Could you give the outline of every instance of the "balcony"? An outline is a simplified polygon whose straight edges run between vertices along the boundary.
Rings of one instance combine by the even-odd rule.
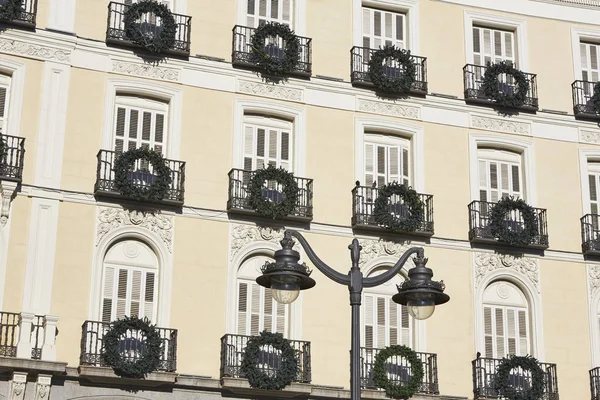
[[[235,25],[233,31],[232,65],[239,67],[260,70],[260,67],[253,61],[251,41],[256,28]],[[311,51],[311,45],[312,39],[304,37],[298,36],[300,47],[300,54],[299,61],[295,68],[289,75],[304,78],[310,78],[312,72]],[[264,51],[272,57],[282,57],[284,53],[285,43],[278,38],[279,40],[265,44]]]
[[[589,371],[590,379],[591,400],[600,400],[600,367],[595,367],[597,368],[592,369]]]
[[[84,366],[99,367],[107,367],[103,359],[103,338],[110,327],[110,323],[91,321],[87,320],[82,326],[82,331],[80,361],[80,365]],[[160,364],[156,371],[163,372],[172,372],[176,371],[177,354],[177,330],[168,328],[156,328],[163,341],[163,347],[160,359]],[[142,342],[144,338],[141,332],[128,330],[126,336],[122,340],[121,345],[122,355],[126,361],[135,361],[139,356],[140,352],[144,346]]]
[[[495,387],[496,371],[502,359],[484,358],[479,358],[472,361],[473,385],[474,399],[501,399]],[[544,372],[546,379],[544,400],[559,400],[557,381],[557,371],[556,364],[540,363],[540,367]],[[526,388],[531,386],[531,376],[529,372],[514,369],[514,373],[510,374],[511,385],[516,389],[521,388]]]
[[[11,357],[28,358],[36,360],[42,359],[42,348],[45,337],[44,333],[45,325],[45,316],[35,316],[31,315],[27,318],[22,318],[22,314],[7,312],[0,312],[0,357]],[[30,335],[26,334],[29,327]],[[31,345],[31,349],[27,348]],[[23,349],[27,352],[23,353]]]
[[[24,147],[25,139],[18,137],[6,135],[1,135],[0,138],[4,143],[4,155],[0,154],[0,180],[6,180],[10,181],[21,182],[22,178],[25,148]]]
[[[484,75],[487,67],[472,64],[468,64],[463,67],[464,77],[464,98],[467,103],[486,105],[494,107],[495,102],[485,96],[481,88]],[[534,112],[538,110],[538,102],[537,91],[536,74],[524,73],[530,82],[530,87],[523,105],[517,109],[524,111]],[[502,93],[511,94],[515,92],[516,86],[510,76],[499,80],[499,89]]]
[[[425,394],[439,394],[439,390],[437,368],[437,355],[430,353],[423,353],[417,352],[417,356],[422,360],[424,373],[422,383],[418,393]],[[380,349],[361,347],[360,374],[361,384],[361,388],[366,389],[378,389],[373,380],[373,372],[376,356]],[[390,362],[387,365],[388,378],[394,383],[399,384],[407,384],[411,378],[411,365],[402,357],[395,356],[390,358]]]
[[[387,229],[379,225],[375,220],[373,215],[374,203],[378,196],[378,189],[374,187],[362,186],[356,186],[352,189],[353,209],[351,224],[354,229],[358,229],[380,231]],[[421,226],[416,231],[404,233],[411,235],[430,237],[434,234],[433,211],[433,195],[419,194],[423,204],[424,216]],[[408,210],[400,196],[393,196],[389,199],[391,200],[390,211],[397,217],[402,218],[408,215]]]
[[[117,153],[113,151],[104,150],[100,150],[97,155],[97,177],[94,189],[95,196],[118,199],[135,200],[135,199],[123,196],[115,186],[115,177],[114,164]],[[184,200],[185,162],[173,160],[165,160],[171,171],[171,184],[167,192],[162,200],[148,200],[148,203],[154,203],[168,206],[179,207],[183,206]],[[129,172],[129,177],[135,186],[140,187],[149,187],[156,179],[156,175],[154,175],[152,166],[146,163],[138,161],[134,166],[133,170]]]
[[[596,112],[592,103],[591,98],[594,92],[594,87],[596,82],[577,80],[572,83],[573,106],[574,116],[579,120],[600,121],[600,113]]]
[[[600,256],[600,215],[596,214],[586,214],[580,219],[582,240],[582,251],[585,256]]]
[[[492,209],[497,203],[480,201],[473,201],[468,205],[469,215],[469,240],[473,243],[483,243],[504,245],[492,233],[489,225],[490,221],[489,217]],[[545,209],[533,208],[536,215],[538,226],[538,233],[526,248],[543,250],[548,248],[548,237],[546,211]],[[524,229],[524,223],[520,212],[514,210],[506,218],[505,223],[508,228],[514,231],[520,231]]]
[[[108,8],[109,12],[106,39],[106,43],[112,45],[133,47],[142,49],[143,47],[136,44],[129,40],[125,34],[124,15],[130,6],[117,2],[110,2]],[[163,53],[170,55],[187,57],[190,53],[191,33],[191,17],[177,14],[173,14],[177,27],[174,44],[167,50]],[[157,17],[150,13],[142,16],[139,26],[143,33],[153,37],[159,34],[161,29],[160,25],[157,21]]]
[[[354,46],[351,50],[351,79],[352,85],[358,87],[375,88],[369,77],[369,62],[373,53],[379,50],[363,47]],[[416,73],[415,80],[411,87],[410,94],[423,96],[428,93],[426,58],[418,56],[410,55],[416,67]],[[384,68],[384,72],[390,77],[399,77],[403,72],[399,66],[395,65],[389,65]]]
[[[21,27],[29,29],[35,29],[36,24],[37,4],[37,0],[23,0],[20,14],[16,18],[12,19],[4,19],[0,20],[3,23]]]
[[[252,336],[230,334],[226,334],[221,339],[221,351],[220,376],[223,386],[233,390],[242,388],[241,393],[249,389],[233,382],[226,378],[246,379],[241,370],[241,366],[242,360],[248,341]],[[307,384],[311,382],[311,343],[306,341],[289,340],[291,347],[295,350],[298,360],[298,373],[292,384],[284,389],[286,392],[295,391],[302,392],[306,395],[310,394],[310,387],[303,390],[293,383],[302,383]],[[259,369],[269,376],[271,376],[279,369],[281,362],[280,352],[270,346],[266,347],[262,347],[259,356]],[[276,391],[276,396],[283,396],[282,391]],[[255,390],[254,392],[245,392],[247,394],[252,393],[256,394]]]
[[[248,200],[248,184],[256,172],[239,169],[232,169],[229,173],[229,190],[227,208],[228,212],[250,215],[255,215],[255,211],[250,206]],[[313,215],[313,207],[312,203],[313,193],[313,179],[294,177],[299,188],[298,195],[298,200],[295,208],[293,212],[283,219],[302,222],[311,222]],[[266,185],[263,189],[263,194],[265,198],[272,202],[280,202],[283,198],[283,193],[281,185],[274,181],[267,181]]]

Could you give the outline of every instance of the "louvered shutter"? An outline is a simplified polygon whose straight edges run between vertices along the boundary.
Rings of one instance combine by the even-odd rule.
[[[591,43],[581,43],[580,44],[581,69],[582,79],[591,83],[584,85],[584,92],[586,96],[592,96],[594,84],[599,80],[600,74],[600,63],[599,59],[600,55],[600,45]]]
[[[260,169],[269,165],[273,165],[291,171],[293,166],[292,161],[292,147],[291,129],[282,127],[289,123],[279,123],[276,121],[274,126],[247,123],[244,127],[244,158],[243,162],[244,170],[253,170]]]
[[[514,45],[514,32],[482,27],[473,27],[473,52],[474,64],[484,66],[489,62],[494,63],[502,61],[510,61],[516,64]]]
[[[6,129],[7,123],[7,117],[6,119],[8,108],[8,87],[0,86],[0,134],[7,133]]]
[[[272,297],[270,289],[262,287],[254,282],[240,279],[238,283],[237,334],[256,336],[263,330],[280,333],[287,335],[286,325],[287,323],[287,306],[276,302]]]
[[[375,142],[365,141],[365,154],[364,159],[365,173],[365,177],[364,181],[366,186],[372,186],[373,182],[377,183],[376,187],[381,187],[386,184],[394,181],[406,184],[410,184],[409,175],[409,152],[407,147],[400,144],[395,145],[387,144],[383,144]]]
[[[276,22],[291,26],[293,25],[292,16],[293,18],[293,0],[245,0],[247,3],[247,15],[246,20],[247,26],[255,28],[267,22]]]
[[[362,30],[363,38],[362,47],[373,49],[378,49],[387,45],[393,45],[400,48],[406,48],[406,44],[405,39],[406,35],[405,28],[406,30],[405,14],[363,7],[362,12]]]
[[[368,348],[382,348],[391,345],[411,345],[410,324],[409,315],[405,306],[401,306],[392,301],[390,295],[384,295],[364,293],[364,311],[363,328],[364,346]]]
[[[118,99],[115,116],[115,130],[114,151],[120,153],[124,151],[142,147],[149,148],[166,155],[166,112],[144,107],[137,107],[126,104],[120,104]]]
[[[145,317],[151,320],[155,320],[155,273],[141,269],[115,266],[106,266],[104,273],[104,284],[102,294],[102,304],[101,317],[103,322],[107,322],[127,316],[136,317]]]
[[[500,198],[509,196],[522,197],[522,179],[520,163],[516,162],[501,161],[490,159],[483,159],[479,158],[479,185],[480,201],[497,202]]]

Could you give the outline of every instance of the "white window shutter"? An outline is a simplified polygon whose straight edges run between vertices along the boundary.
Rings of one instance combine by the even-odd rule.
[[[365,141],[364,164],[365,170],[364,181],[366,186],[371,186],[373,182],[377,182],[377,187],[381,187],[386,184],[393,182],[397,182],[406,184],[410,184],[409,174],[410,175],[409,167],[410,163],[409,156],[408,141],[378,141],[375,135],[370,135],[369,139]],[[396,142],[396,144],[391,143]]]
[[[502,197],[510,196],[522,198],[522,175],[520,161],[520,157],[516,155],[507,156],[498,151],[496,154],[494,150],[487,150],[480,155],[478,173],[479,171],[479,200],[495,203]],[[516,161],[508,161],[493,159],[497,156],[500,158],[514,159]]]
[[[244,158],[243,162],[244,170],[252,170],[261,169],[269,165],[273,165],[291,171],[293,170],[292,155],[293,154],[291,129],[289,129],[289,123],[281,121],[274,121],[271,126],[269,119],[265,118],[263,124],[247,123],[244,126]]]
[[[166,105],[157,105],[153,102],[147,100],[128,97],[118,97],[115,115],[114,151],[118,153],[137,148],[149,148],[166,155],[167,135],[167,120]]]
[[[8,87],[4,86],[0,86],[0,134],[5,134],[9,133],[6,128],[7,127],[7,123],[8,101]]]
[[[590,198],[590,210],[592,214],[598,214],[598,206],[599,200],[598,191],[599,187],[598,183],[600,182],[600,174],[596,173],[593,173],[588,175]]]
[[[271,289],[262,287],[254,282],[241,278],[238,282],[237,332],[239,334],[253,336],[257,335],[264,330],[281,333],[287,336],[287,329],[286,331],[288,307],[278,303],[272,298]]]
[[[368,348],[382,348],[391,345],[397,344],[411,346],[410,322],[408,312],[406,307],[398,305],[392,301],[391,296],[382,294],[364,293],[364,315],[363,324],[364,346]]]
[[[505,348],[505,339],[504,341],[505,333],[505,326],[504,328],[505,319],[504,308],[495,308],[494,311],[495,320],[494,321],[495,325],[496,347],[496,357],[503,357],[506,355]]]
[[[483,308],[484,320],[484,357],[494,357],[494,346],[493,342],[494,342],[493,326],[492,319],[492,308],[487,306]]]
[[[108,323],[111,322],[113,313],[114,294],[115,276],[115,269],[112,267],[106,267],[104,273],[104,279],[103,288],[101,318],[102,322]]]
[[[375,299],[373,295],[365,294],[364,296],[365,300],[364,302],[365,306],[364,325],[364,338],[365,347],[370,348],[375,348],[374,327],[374,303]]]
[[[256,28],[261,24],[269,22],[278,22],[289,26],[293,26],[293,0],[244,0],[246,3],[246,22],[248,27]]]
[[[580,43],[580,51],[582,74],[582,79],[594,83],[598,81],[600,74],[600,45],[593,43]],[[593,91],[593,85],[589,85],[592,87],[586,89],[586,94],[591,95]]]
[[[489,62],[492,63],[503,61],[508,61],[516,63],[514,47],[514,32],[483,27],[473,26],[473,54],[474,64],[484,66]]]
[[[406,36],[406,24],[405,22],[406,14],[363,7],[362,12],[362,19],[363,47],[367,47],[373,49],[378,49],[387,45],[393,45],[399,48],[406,48],[405,38]]]

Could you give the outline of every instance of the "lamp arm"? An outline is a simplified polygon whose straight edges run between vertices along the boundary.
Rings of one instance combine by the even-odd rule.
[[[405,251],[404,253],[392,268],[384,273],[376,276],[363,279],[363,287],[374,287],[383,284],[391,279],[402,269],[405,264],[409,259],[412,254],[417,254],[417,257],[422,258],[424,257],[424,252],[423,248],[419,247],[412,247]]]
[[[346,285],[350,284],[350,276],[342,274],[336,271],[323,262],[315,253],[306,240],[298,231],[292,230],[286,230],[284,235],[289,238],[293,236],[297,239],[300,244],[305,251],[308,257],[317,268],[326,276],[332,280],[340,284]]]

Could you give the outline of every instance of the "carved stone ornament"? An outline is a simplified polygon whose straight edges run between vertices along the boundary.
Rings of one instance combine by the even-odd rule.
[[[68,62],[70,58],[70,51],[63,50],[34,44],[5,38],[0,38],[0,52],[12,54],[39,59],[55,61]]]
[[[10,206],[15,194],[17,183],[10,181],[0,181],[0,227],[5,226],[8,221],[10,210]]]
[[[536,288],[539,294],[540,289],[539,284],[539,269],[538,260],[525,257],[519,257],[508,254],[486,253],[475,253],[475,266],[474,271],[475,287],[478,287],[483,278],[489,274],[499,269],[505,269],[515,272],[526,280],[532,283]]]
[[[409,245],[378,239],[380,240],[363,240],[359,242],[362,248],[359,260],[359,267],[363,267],[368,263],[380,257],[393,256],[391,257],[399,258],[410,247]],[[414,263],[411,256],[404,269],[410,269],[414,267]]]
[[[579,138],[580,142],[591,143],[596,144],[600,144],[600,132],[596,131],[580,130],[579,133]]]
[[[420,119],[420,112],[419,108],[410,106],[384,102],[359,99],[358,104],[358,110],[360,111],[377,114],[381,114],[412,119]]]
[[[588,274],[590,293],[590,297],[594,297],[600,289],[600,265],[588,265]]]
[[[136,76],[153,79],[171,81],[179,81],[180,77],[180,71],[172,68],[166,68],[148,64],[117,61],[113,61],[112,70],[117,73]]]
[[[9,400],[20,400],[24,399],[25,392],[27,379],[27,373],[14,372],[12,377],[11,388],[9,394]]]
[[[253,82],[239,80],[239,92],[246,93],[266,97],[295,101],[302,101],[303,94],[302,90],[292,88]]]
[[[39,375],[37,380],[36,387],[35,400],[41,400],[48,399],[50,391],[51,385],[51,376]]]
[[[277,229],[269,227],[265,227],[250,225],[237,224],[232,226],[231,233],[231,249],[230,260],[233,260],[239,251],[249,244],[256,242],[270,242],[278,244],[283,238],[285,228]],[[297,241],[295,240],[294,250],[300,251],[300,247]]]
[[[125,210],[118,208],[111,208],[99,207],[97,227],[97,240],[96,245],[98,245],[104,236],[113,230],[122,226],[136,226],[144,228],[158,236],[164,243],[170,252],[172,252],[173,224],[173,217],[167,217],[155,212],[147,211],[129,210]]]
[[[505,119],[493,118],[471,115],[471,127],[490,131],[501,132],[525,135],[530,135],[530,125],[526,123],[513,121]]]

